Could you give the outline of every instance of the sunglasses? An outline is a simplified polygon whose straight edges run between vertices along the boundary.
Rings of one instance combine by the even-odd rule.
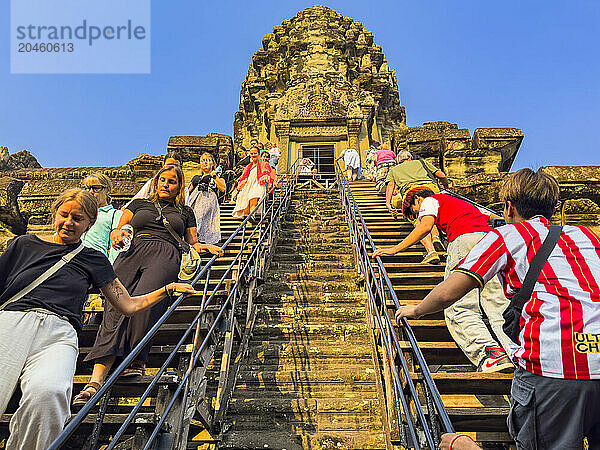
[[[94,193],[99,192],[106,188],[106,186],[102,185],[93,185],[89,186],[86,186],[85,188],[86,190],[94,192]]]

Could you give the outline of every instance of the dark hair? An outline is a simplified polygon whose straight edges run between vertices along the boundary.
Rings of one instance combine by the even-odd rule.
[[[183,163],[182,158],[177,152],[171,151],[169,152],[167,152],[163,159],[163,164],[165,163],[168,158],[176,159],[180,164],[181,166]]]
[[[417,197],[426,198],[431,196],[435,194],[432,190],[426,187],[422,187],[418,186],[408,191],[404,199],[402,206],[402,212],[405,217],[409,219],[415,219],[415,213],[411,209],[411,207],[414,203]]]

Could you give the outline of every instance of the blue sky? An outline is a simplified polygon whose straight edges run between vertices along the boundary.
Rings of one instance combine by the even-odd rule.
[[[600,22],[600,3],[591,1],[515,1],[493,2],[469,1],[351,1],[320,2],[360,22],[374,34],[374,42],[381,45],[391,68],[396,68],[402,105],[406,106],[408,126],[417,126],[427,121],[446,120],[472,131],[479,127],[519,127],[526,135],[513,169],[529,166],[554,165],[600,165],[596,133],[600,128],[600,63],[598,29]],[[10,75],[8,31],[0,34],[0,120],[0,145],[7,145],[11,153],[27,149],[46,167],[120,165],[142,152],[162,154],[170,135],[204,135],[210,132],[232,134],[234,112],[238,109],[240,86],[245,77],[253,52],[261,46],[262,37],[280,22],[315,3],[298,1],[213,2],[152,0],[151,75]],[[9,1],[0,6],[0,29],[9,30]]]

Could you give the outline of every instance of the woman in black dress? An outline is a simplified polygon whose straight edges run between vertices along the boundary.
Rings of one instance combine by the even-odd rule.
[[[179,244],[164,226],[161,216],[166,217],[171,226],[180,237],[193,246],[199,253],[207,251],[219,256],[223,254],[222,249],[214,245],[197,243],[196,220],[192,209],[185,205],[184,176],[180,168],[176,166],[165,166],[153,176],[150,198],[146,199],[137,199],[131,202],[124,211],[117,229],[111,233],[111,241],[114,248],[122,248],[124,239],[131,238],[121,227],[130,223],[134,230],[134,234],[130,249],[119,254],[114,265],[115,272],[129,291],[133,293],[146,293],[169,282],[177,280],[181,258]],[[102,384],[116,359],[126,356],[140,341],[168,308],[170,302],[166,300],[157,304],[147,311],[132,318],[125,317],[109,305],[105,309],[101,326],[92,349],[85,361],[95,360],[90,385],[75,398],[74,404],[86,403]],[[151,345],[151,341],[123,373],[123,377],[143,375]],[[159,213],[156,203],[160,206],[163,213]]]

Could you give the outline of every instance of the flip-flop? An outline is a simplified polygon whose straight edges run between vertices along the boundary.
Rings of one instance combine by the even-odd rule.
[[[74,406],[80,406],[84,405],[97,393],[101,386],[98,382],[90,382],[86,384],[80,393],[73,399],[72,404]],[[93,390],[93,392],[89,391]]]
[[[141,377],[144,375],[145,371],[145,366],[141,364],[133,362],[128,368],[127,368],[122,372],[121,377],[122,378],[134,378]]]

